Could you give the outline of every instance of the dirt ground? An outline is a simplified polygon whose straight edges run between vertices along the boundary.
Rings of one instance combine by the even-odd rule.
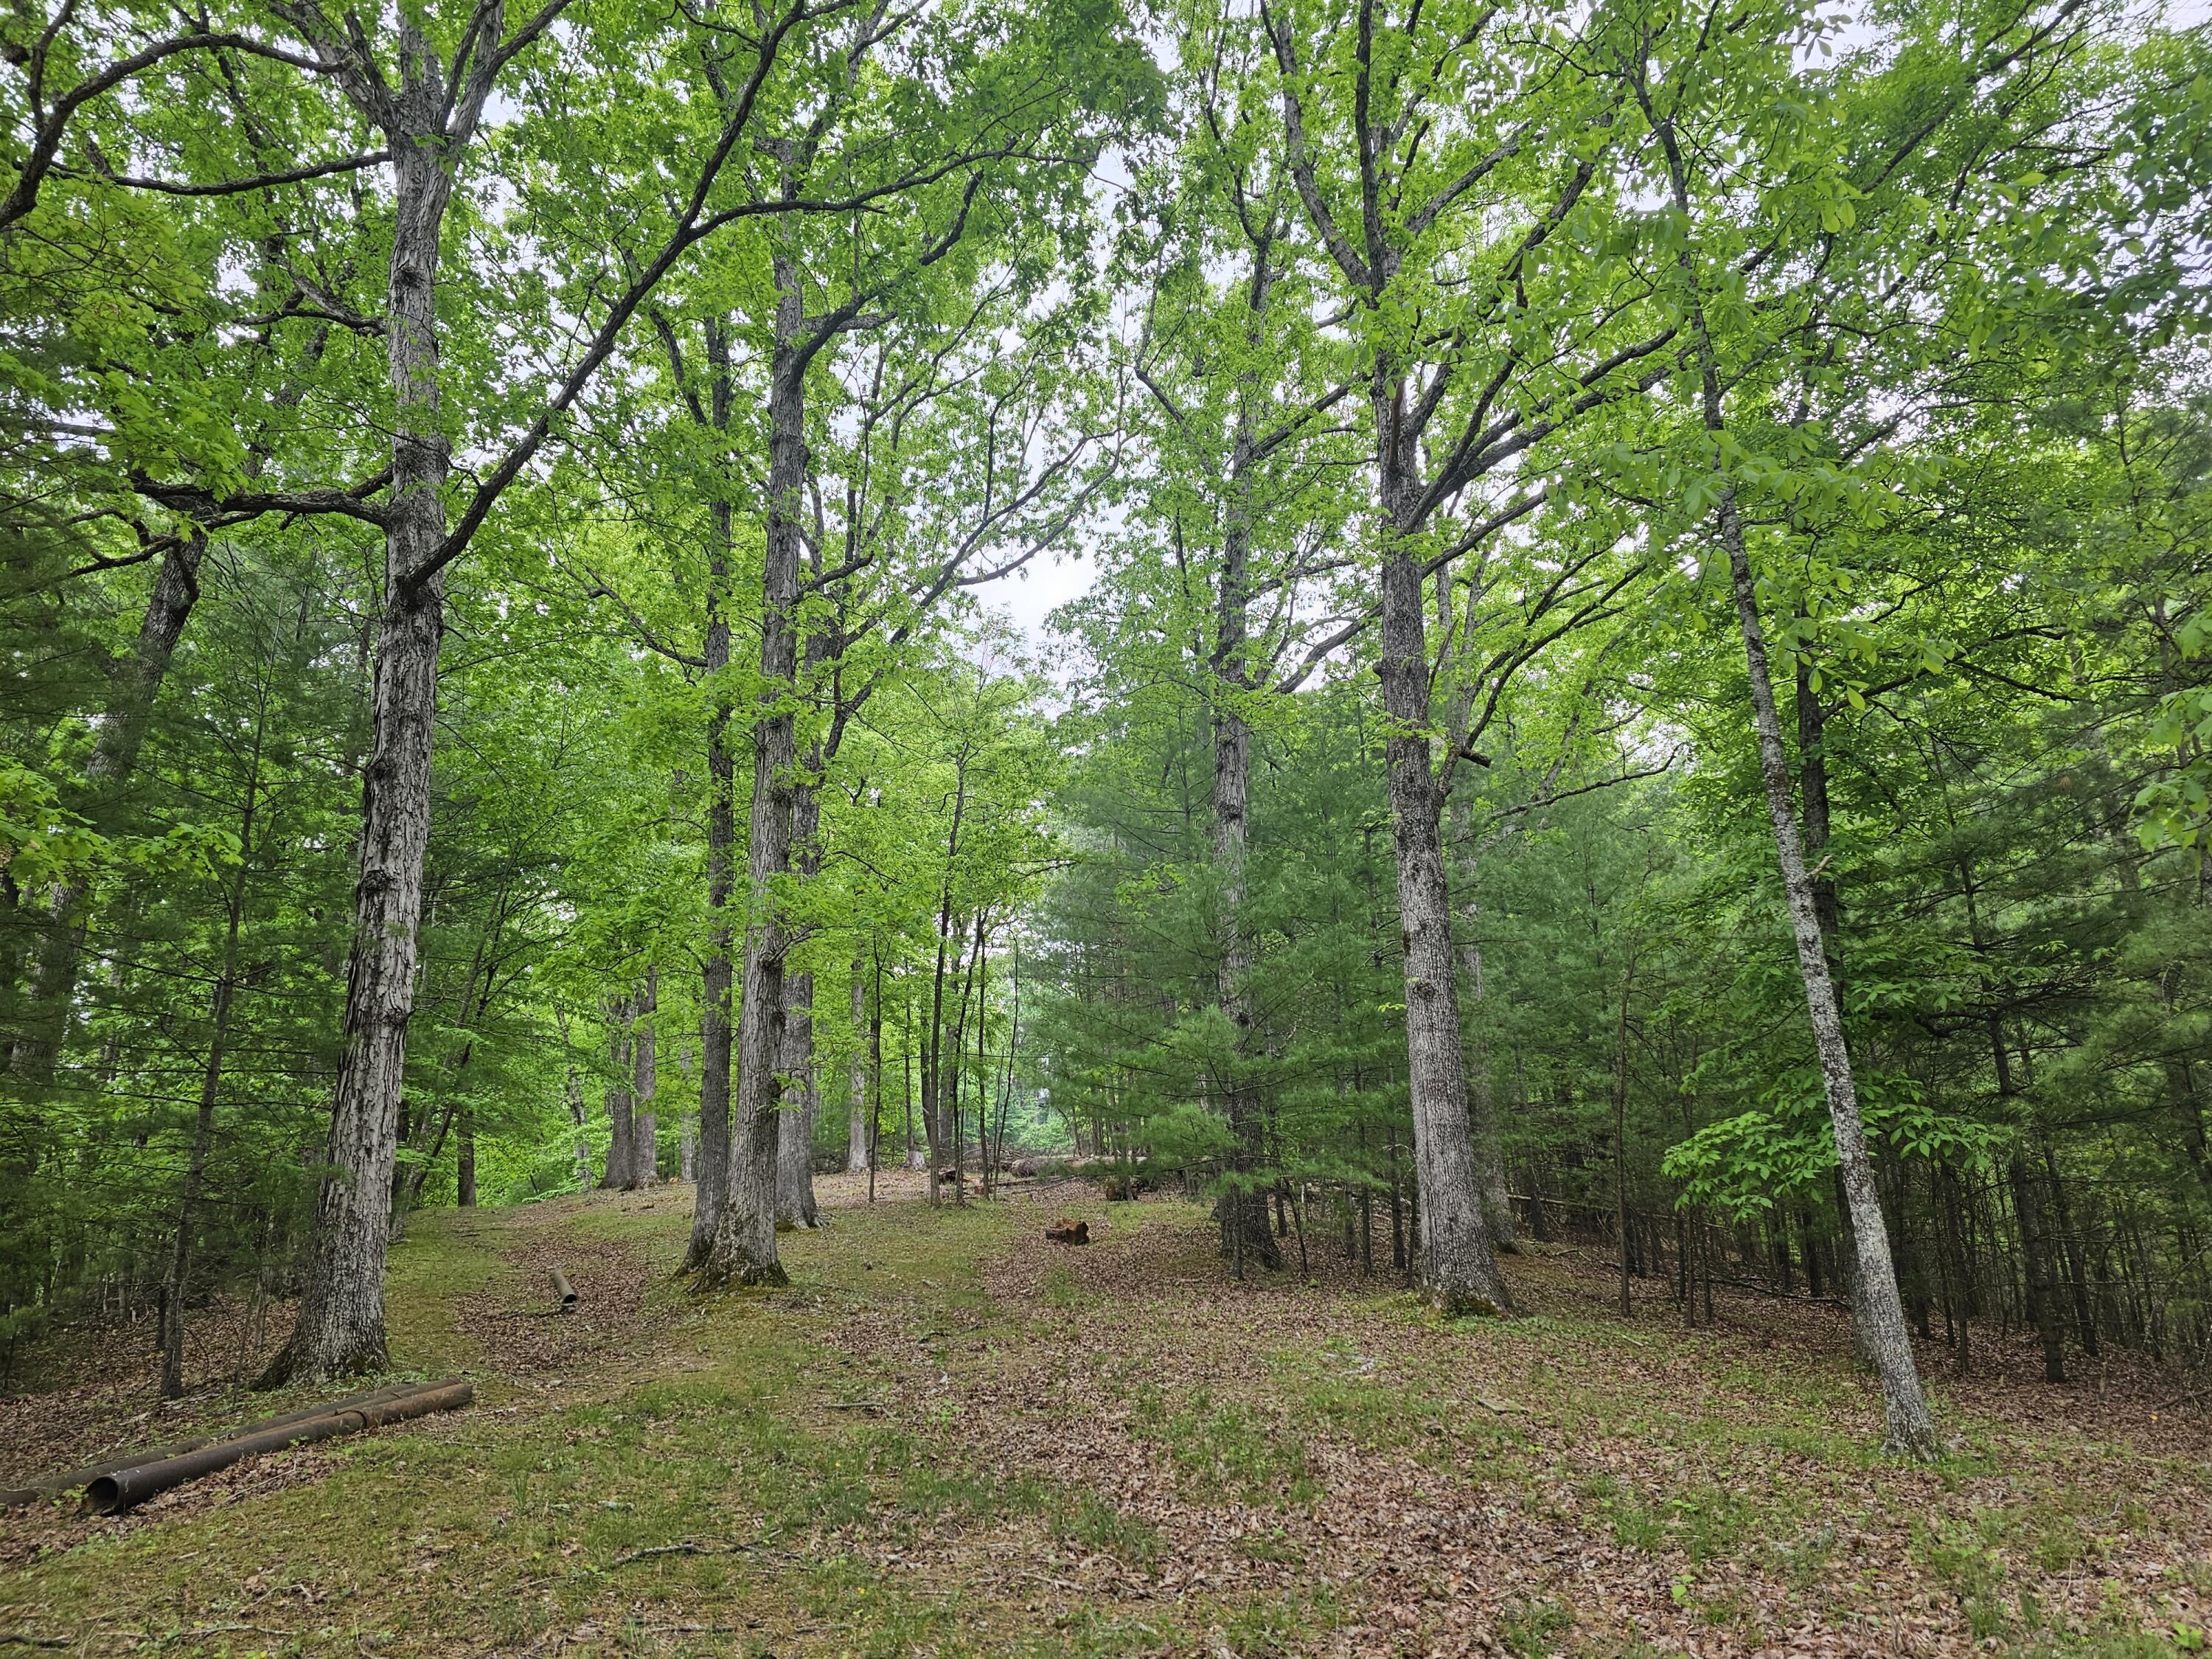
[[[1108,1204],[1094,1188],[1018,1186],[993,1204],[931,1212],[905,1173],[819,1179],[825,1227],[784,1238],[793,1285],[769,1295],[695,1298],[676,1278],[692,1199],[686,1187],[423,1218],[392,1263],[393,1358],[413,1375],[468,1375],[478,1393],[468,1413],[251,1462],[109,1521],[52,1505],[0,1515],[0,1636],[80,1652],[1223,1654],[2178,1654],[2202,1652],[2212,1616],[2212,1428],[2183,1380],[2139,1362],[2079,1363],[2071,1386],[2051,1389],[2026,1345],[1981,1335],[1968,1378],[1923,1355],[1954,1451],[1937,1469],[1907,1469],[1879,1456],[1879,1393],[1852,1364],[1842,1316],[1817,1304],[1732,1294],[1711,1328],[1688,1328],[1657,1282],[1621,1321],[1602,1264],[1571,1250],[1512,1258],[1513,1320],[1437,1322],[1392,1282],[1317,1246],[1285,1273],[1233,1282],[1197,1206],[1167,1200]],[[201,1327],[195,1394],[175,1409],[154,1403],[149,1329],[84,1334],[41,1355],[36,1386],[0,1399],[0,1480],[287,1406],[242,1393],[240,1313],[220,1310]],[[1088,1248],[1048,1243],[1043,1226],[1061,1215],[1091,1223]],[[554,1310],[552,1266],[581,1292],[575,1314]]]

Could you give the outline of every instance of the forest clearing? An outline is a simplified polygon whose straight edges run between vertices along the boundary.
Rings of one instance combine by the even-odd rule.
[[[15,0],[0,9],[0,1651],[1299,1655],[2011,1654],[2178,1659],[2212,1644],[2212,32],[2197,0]]]
[[[2212,1617],[2212,1427],[2172,1412],[2155,1376],[2118,1364],[2054,1400],[2039,1391],[2033,1346],[2014,1340],[1978,1379],[1935,1387],[1960,1443],[1941,1469],[1900,1478],[1869,1453],[1880,1401],[1850,1364],[1842,1316],[1803,1302],[1731,1294],[1716,1329],[1684,1330],[1656,1285],[1620,1321],[1609,1278],[1587,1252],[1525,1257],[1511,1271],[1522,1320],[1439,1322],[1327,1248],[1310,1279],[1239,1285],[1227,1278],[1201,1206],[1165,1199],[1110,1204],[1065,1187],[929,1215],[912,1189],[870,1208],[861,1177],[823,1182],[827,1227],[793,1243],[791,1287],[736,1301],[694,1298],[672,1280],[689,1210],[680,1188],[436,1218],[393,1255],[394,1361],[410,1369],[460,1368],[477,1382],[479,1405],[462,1418],[263,1461],[118,1519],[1,1516],[0,1630],[64,1640],[66,1652],[870,1654],[1967,1654],[1994,1640],[2013,1652],[2136,1656],[2189,1650]],[[143,1401],[152,1378],[108,1372],[52,1400],[11,1400],[0,1425],[9,1462],[58,1462],[117,1431],[116,1401]],[[1046,1244],[1042,1221],[1065,1212],[1088,1218],[1098,1242],[1085,1252]],[[550,1317],[543,1263],[569,1263],[584,1315]],[[237,1395],[196,1386],[173,1415],[220,1413]]]

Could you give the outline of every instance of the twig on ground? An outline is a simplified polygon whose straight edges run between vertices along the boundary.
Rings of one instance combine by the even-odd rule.
[[[669,1545],[648,1547],[624,1553],[609,1564],[611,1567],[617,1567],[648,1559],[677,1555],[699,1556],[735,1553],[766,1548],[771,1534],[756,1540],[684,1540]]]

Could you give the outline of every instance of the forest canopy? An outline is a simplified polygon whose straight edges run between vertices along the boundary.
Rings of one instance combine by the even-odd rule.
[[[782,1283],[777,1229],[814,1225],[816,1170],[927,1170],[931,1200],[964,1204],[1026,1158],[1204,1196],[1233,1277],[1274,1274],[1340,1238],[1447,1315],[1514,1311],[1498,1256],[1558,1236],[1609,1240],[1621,1279],[1666,1279],[1686,1320],[1747,1279],[1846,1301],[1901,1452],[1936,1454],[1914,1337],[1969,1365],[1974,1328],[2033,1329],[2050,1376],[2106,1346],[2201,1360],[2212,1340],[2212,37],[2116,0],[1523,5],[1462,0],[796,0],[406,3],[367,15],[313,0],[66,0],[0,19],[7,159],[0,246],[0,1364],[59,1324],[151,1315],[167,1395],[199,1370],[192,1322],[216,1297],[292,1309],[254,1364],[271,1384],[383,1367],[386,1251],[417,1212],[688,1181],[698,1288]],[[1028,628],[1006,605],[1048,584],[1068,598]]]

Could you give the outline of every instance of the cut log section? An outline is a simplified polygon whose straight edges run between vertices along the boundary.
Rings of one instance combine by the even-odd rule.
[[[121,1513],[161,1492],[231,1466],[248,1457],[465,1407],[473,1399],[472,1384],[465,1381],[425,1385],[292,1422],[201,1446],[179,1455],[129,1466],[97,1477],[86,1487],[85,1508],[101,1516]]]
[[[560,1309],[564,1313],[572,1311],[579,1301],[578,1292],[563,1271],[557,1267],[550,1270],[550,1276],[553,1288],[558,1298]]]

